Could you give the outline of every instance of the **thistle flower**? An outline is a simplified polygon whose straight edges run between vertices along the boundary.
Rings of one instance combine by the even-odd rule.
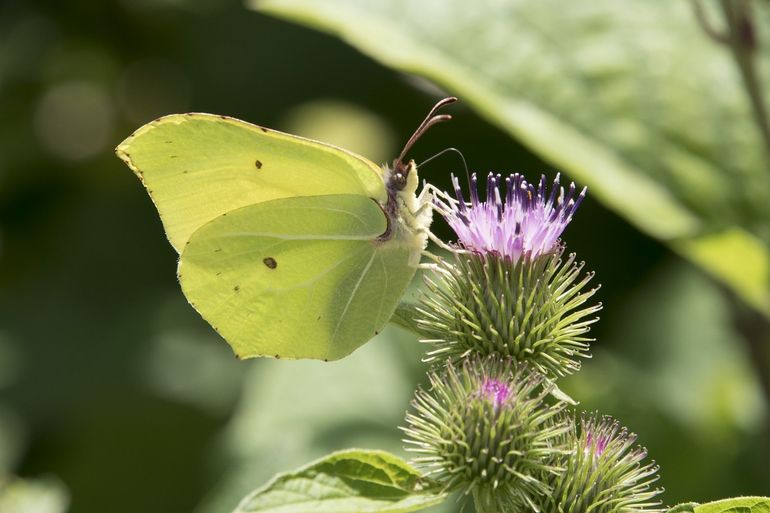
[[[436,207],[457,235],[459,244],[466,249],[481,253],[494,253],[516,262],[523,256],[535,258],[551,251],[585,196],[586,187],[575,197],[576,185],[571,183],[566,193],[559,183],[559,175],[557,175],[548,194],[545,175],[542,175],[537,187],[527,182],[522,175],[517,173],[505,178],[506,193],[501,193],[502,175],[489,173],[487,180],[487,193],[485,202],[479,200],[476,173],[470,179],[470,204],[466,203],[457,177],[452,177],[456,200],[444,194],[436,195]]]
[[[413,461],[449,491],[460,490],[472,495],[481,511],[498,511],[505,507],[534,507],[540,496],[549,492],[543,476],[555,477],[559,469],[549,463],[566,453],[566,445],[560,445],[571,426],[555,423],[554,419],[563,408],[563,403],[547,404],[544,400],[551,390],[544,385],[544,377],[524,365],[516,365],[511,359],[493,358],[469,358],[460,365],[447,363],[443,372],[430,372],[430,390],[418,389],[412,403],[413,411],[407,414],[405,428],[407,449],[420,455]]]
[[[581,417],[579,432],[570,433],[572,452],[559,463],[565,470],[555,477],[551,476],[549,483],[554,490],[539,506],[541,510],[566,513],[649,513],[663,511],[660,502],[653,499],[663,491],[651,486],[658,478],[657,473],[658,469],[653,462],[644,463],[647,453],[645,449],[634,445],[636,436],[620,426],[618,422],[609,417],[594,415]]]
[[[426,361],[459,360],[472,353],[484,355],[496,354],[530,363],[535,369],[551,378],[567,375],[580,368],[579,360],[588,356],[590,338],[584,336],[597,319],[588,317],[600,309],[601,305],[583,306],[597,289],[584,290],[594,273],[582,274],[583,263],[576,263],[574,253],[562,260],[564,247],[557,239],[584,197],[585,189],[575,198],[575,185],[571,185],[567,193],[559,187],[558,175],[548,196],[544,176],[537,188],[527,183],[521,175],[513,174],[505,180],[507,190],[503,203],[499,175],[489,174],[487,200],[480,202],[476,190],[476,176],[472,177],[471,204],[464,203],[457,179],[453,176],[458,200],[452,200],[444,194],[438,208],[457,233],[461,250],[454,253],[454,259],[438,259],[433,277],[426,277],[427,293],[423,296],[416,319],[425,341],[435,347],[427,353]]]

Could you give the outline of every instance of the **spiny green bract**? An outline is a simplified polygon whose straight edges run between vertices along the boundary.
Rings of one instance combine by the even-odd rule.
[[[481,511],[492,511],[513,506],[532,508],[538,497],[550,491],[542,477],[557,473],[559,469],[551,464],[567,448],[559,444],[571,426],[554,423],[553,419],[564,408],[564,403],[547,404],[550,387],[544,386],[545,378],[526,365],[518,365],[509,358],[491,357],[471,357],[459,364],[447,363],[443,370],[429,373],[431,390],[418,389],[412,404],[414,410],[406,415],[407,427],[402,428],[407,436],[407,450],[420,454],[413,462],[424,469],[428,476],[445,486],[448,491],[460,490],[472,494]]]
[[[481,254],[476,252],[458,251],[451,260],[440,259],[433,277],[426,278],[427,289],[418,308],[417,321],[425,341],[435,347],[427,354],[426,361],[458,361],[472,353],[486,355],[496,354],[527,363],[550,378],[571,374],[580,368],[579,359],[587,357],[591,339],[585,336],[597,318],[589,316],[601,309],[601,304],[583,306],[598,288],[584,290],[594,273],[582,274],[583,263],[576,263],[574,253],[562,261],[564,246],[558,245],[553,252],[533,258],[524,257],[513,263],[511,259],[494,253]]]
[[[573,422],[574,427],[567,435],[567,442],[571,449],[567,456],[561,456],[557,464],[564,469],[560,474],[548,476],[548,482],[554,491],[547,496],[541,497],[542,501],[538,505],[540,511],[559,513],[656,513],[664,511],[659,501],[653,499],[663,491],[652,486],[658,478],[657,473],[658,469],[653,462],[643,462],[647,454],[646,449],[634,445],[636,438],[611,417],[595,415],[583,416],[578,426]]]

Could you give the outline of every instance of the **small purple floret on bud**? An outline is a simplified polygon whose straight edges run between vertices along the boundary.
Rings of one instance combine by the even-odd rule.
[[[495,379],[487,378],[482,384],[480,391],[483,397],[492,402],[496,408],[498,408],[505,403],[511,392],[509,385],[507,383]]]

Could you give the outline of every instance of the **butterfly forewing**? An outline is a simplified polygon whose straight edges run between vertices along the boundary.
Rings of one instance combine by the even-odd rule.
[[[336,147],[252,125],[236,119],[207,114],[184,114],[167,116],[145,125],[118,146],[117,153],[141,179],[158,209],[170,242],[178,252],[196,229],[220,215],[240,207],[281,198],[335,194],[358,194],[384,202],[387,196],[381,170],[368,160]]]

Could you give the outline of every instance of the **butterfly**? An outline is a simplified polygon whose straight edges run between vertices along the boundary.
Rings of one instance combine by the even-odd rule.
[[[116,153],[140,179],[158,210],[169,242],[179,254],[178,278],[187,300],[229,344],[239,359],[260,356],[337,360],[347,355],[377,334],[387,323],[415,273],[427,243],[432,212],[429,188],[416,195],[419,183],[415,161],[403,161],[414,143],[433,124],[452,118],[436,112],[457,99],[452,97],[438,101],[390,166],[379,166],[356,154],[334,146],[273,130],[225,116],[197,113],[168,115],[142,126],[116,148]]]

